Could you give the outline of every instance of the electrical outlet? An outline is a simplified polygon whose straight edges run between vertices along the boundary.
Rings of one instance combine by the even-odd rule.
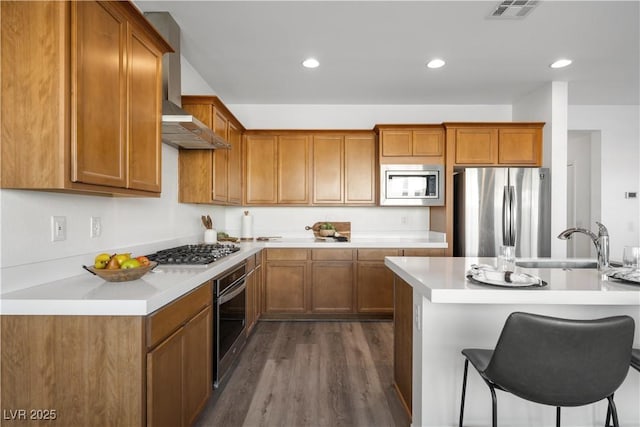
[[[66,240],[67,225],[66,222],[66,216],[51,216],[51,241],[62,241]]]
[[[102,227],[101,222],[101,218],[92,216],[90,219],[90,237],[93,238],[99,237],[101,235]]]
[[[403,216],[400,217],[400,219],[401,225],[405,225],[408,224],[408,217],[403,215]]]

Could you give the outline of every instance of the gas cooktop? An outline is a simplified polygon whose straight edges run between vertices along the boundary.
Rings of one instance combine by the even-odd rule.
[[[203,244],[185,245],[159,251],[153,254],[147,255],[149,260],[158,262],[161,265],[170,265],[191,266],[206,267],[224,257],[240,250],[240,247],[235,245],[216,243],[218,244]]]

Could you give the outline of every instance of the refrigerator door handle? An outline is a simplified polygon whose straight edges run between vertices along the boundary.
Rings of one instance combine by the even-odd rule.
[[[515,194],[515,186],[509,186],[509,200],[510,220],[509,231],[510,229],[509,236],[509,246],[516,246],[515,237],[515,231],[516,229],[515,224],[516,220],[515,215],[516,217]]]
[[[510,238],[511,234],[510,226],[511,222],[511,209],[509,199],[509,186],[504,186],[503,194],[502,207],[502,245],[509,245]]]

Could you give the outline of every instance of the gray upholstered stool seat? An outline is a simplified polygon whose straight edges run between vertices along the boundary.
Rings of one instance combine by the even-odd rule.
[[[556,426],[560,425],[560,407],[582,406],[606,399],[615,427],[619,426],[613,395],[625,378],[630,365],[635,324],[630,316],[617,316],[593,320],[573,320],[516,312],[508,317],[494,350],[484,349],[465,349],[461,352],[465,357],[460,416],[460,427],[463,423],[467,375],[469,361],[473,365],[488,386],[492,396],[492,425],[497,427],[497,400],[495,390],[503,390],[527,400],[556,407]]]

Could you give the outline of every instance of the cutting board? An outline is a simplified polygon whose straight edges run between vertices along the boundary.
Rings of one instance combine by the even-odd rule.
[[[320,226],[325,223],[328,222],[332,224],[337,232],[341,235],[347,237],[350,241],[351,227],[351,222],[342,222],[324,221],[320,221],[322,222],[317,222],[310,227],[314,234],[314,237],[318,239],[327,239],[319,234]],[[328,239],[331,239],[330,236]]]

